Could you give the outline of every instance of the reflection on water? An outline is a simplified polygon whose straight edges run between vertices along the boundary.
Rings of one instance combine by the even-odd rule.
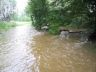
[[[32,72],[31,66],[34,66],[34,69],[38,69],[37,68],[35,64],[36,58],[35,59],[34,54],[31,53],[32,49],[31,50],[30,44],[32,41],[31,42],[32,36],[39,34],[36,30],[32,29],[28,26],[20,26],[18,27],[17,27],[1,34],[0,37],[0,72]]]
[[[45,34],[38,32],[33,28],[29,27],[31,26],[24,25],[26,26],[19,26],[15,28],[9,30],[5,32],[2,32],[2,34],[0,34],[0,72],[96,72],[96,53],[91,50],[92,47],[90,43],[87,43],[85,44],[79,41],[75,38],[73,39],[71,38],[67,40],[62,40],[60,39],[56,36],[49,35],[45,33]]]

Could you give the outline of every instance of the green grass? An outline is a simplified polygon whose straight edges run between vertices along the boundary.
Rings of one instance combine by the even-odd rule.
[[[16,26],[16,23],[14,22],[7,22],[4,21],[0,22],[0,29],[5,30],[7,30],[11,28]]]

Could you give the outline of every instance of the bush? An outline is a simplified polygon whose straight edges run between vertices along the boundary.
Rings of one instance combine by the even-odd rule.
[[[0,22],[0,29],[9,29],[16,26],[16,23],[12,22],[8,22],[2,21],[4,22]]]
[[[59,24],[53,23],[55,24],[50,24],[49,27],[49,33],[53,34],[57,35],[55,34],[59,34]]]

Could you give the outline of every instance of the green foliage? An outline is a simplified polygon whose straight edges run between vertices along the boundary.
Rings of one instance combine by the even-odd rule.
[[[3,21],[1,22],[0,23],[0,29],[2,29],[6,30],[16,26],[16,23],[12,22],[7,22]]]
[[[15,15],[11,15],[11,20],[16,21],[28,21],[26,22],[30,21],[31,21],[31,20],[30,16],[29,16],[25,14],[19,15],[16,13],[13,14]]]
[[[33,24],[36,28],[36,29],[40,30],[43,25],[44,27],[47,23],[47,16],[48,12],[47,1],[45,0],[30,0],[28,6],[29,8],[27,10],[28,13],[30,13]]]
[[[10,21],[12,19],[12,15],[13,17],[15,10],[14,12],[16,5],[16,0],[0,0],[0,21]]]
[[[57,23],[53,23],[55,24],[50,24],[49,27],[49,33],[53,34],[57,35],[55,34],[59,34],[59,24]]]
[[[51,4],[50,9],[51,7],[51,10],[57,9],[58,11],[58,15],[54,13],[56,16],[57,17],[60,19],[59,21],[55,19],[54,21],[57,23],[62,26],[66,26],[69,27],[67,26],[71,27],[70,26],[74,28],[84,28],[96,30],[96,1],[94,0],[54,0]]]
[[[17,21],[31,21],[31,18],[27,16],[18,16],[16,20]]]
[[[29,3],[29,4],[27,8],[27,12],[30,13],[33,24],[34,27],[35,25],[36,29],[41,29],[41,27],[46,26],[48,23],[49,28],[49,32],[53,34],[58,34],[59,32],[59,27],[63,26],[64,27],[79,28],[85,28],[89,29],[96,30],[96,1],[94,0],[57,0],[49,1],[49,2],[46,0],[30,0]]]

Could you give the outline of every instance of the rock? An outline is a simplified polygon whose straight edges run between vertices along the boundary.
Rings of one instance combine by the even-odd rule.
[[[63,38],[68,39],[69,37],[69,31],[65,30],[67,31],[61,31],[60,36],[60,38]]]
[[[43,26],[41,29],[46,31],[47,29],[48,31],[48,26]]]

